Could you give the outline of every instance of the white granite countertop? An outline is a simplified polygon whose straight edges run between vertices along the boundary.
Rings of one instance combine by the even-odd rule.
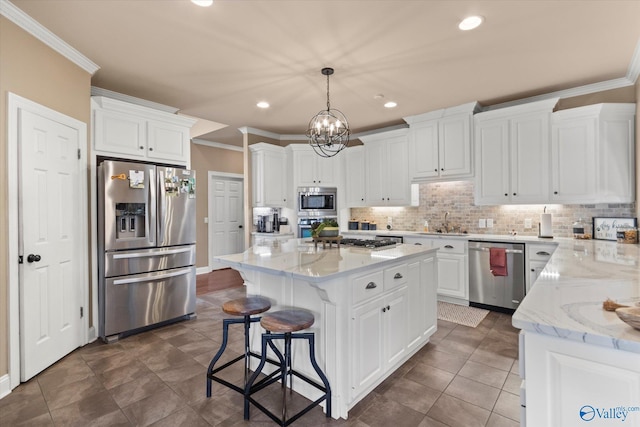
[[[614,312],[608,312],[602,309],[602,303],[608,298],[625,305],[635,305],[640,303],[640,246],[596,240],[553,239],[560,243],[543,272],[512,317],[512,323],[515,327],[529,331],[587,343],[605,346],[640,353],[640,332],[620,320]]]
[[[421,246],[400,244],[389,248],[376,249],[342,246],[338,248],[334,245],[330,248],[322,249],[320,243],[316,249],[311,239],[291,239],[284,241],[263,241],[250,248],[243,253],[214,257],[214,261],[225,264],[236,269],[256,270],[278,275],[290,276],[312,282],[319,282],[360,271],[365,271],[373,267],[378,267],[395,262],[404,257],[436,251],[438,249]]]

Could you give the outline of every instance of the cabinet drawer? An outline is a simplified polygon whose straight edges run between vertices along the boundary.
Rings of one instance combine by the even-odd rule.
[[[395,288],[403,284],[407,283],[408,272],[408,268],[407,264],[402,264],[384,270],[384,289],[387,290]]]
[[[534,244],[529,246],[529,260],[532,261],[544,261],[544,262],[548,261],[555,250],[555,245],[538,245]]]
[[[374,273],[358,277],[352,280],[353,303],[356,304],[369,298],[381,294],[383,291],[383,286],[384,276],[382,270]]]
[[[434,241],[434,247],[439,247],[440,249],[437,254],[455,253],[453,254],[465,254],[466,246],[467,243],[466,240],[443,239],[439,239],[436,241]]]

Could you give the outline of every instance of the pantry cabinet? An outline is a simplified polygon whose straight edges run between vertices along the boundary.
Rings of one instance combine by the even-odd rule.
[[[635,200],[634,145],[634,130],[635,104],[598,104],[589,106],[555,112],[552,116],[551,135],[551,201],[555,203],[631,203]]]
[[[477,170],[476,174],[475,203],[480,205],[545,203],[549,198],[549,137],[550,115],[558,99],[552,99],[514,107],[477,114],[475,118],[475,146]]]
[[[407,167],[408,163],[407,129],[402,129],[359,138],[364,142],[365,166],[365,194],[367,206],[406,206],[411,205],[411,189]]]
[[[93,96],[91,100],[92,112],[93,146],[95,154],[137,160],[168,163],[188,166],[190,162],[190,129],[197,120],[170,113],[101,96]]]
[[[359,207],[366,206],[365,173],[366,164],[365,166],[364,146],[356,146],[344,150],[345,190],[346,193],[345,198],[346,207]]]
[[[424,114],[403,118],[410,125],[409,140],[409,173],[412,181],[425,181],[462,178],[471,177],[473,173],[472,152],[472,127],[473,113],[479,110],[479,103],[473,102],[461,106],[444,109]]]
[[[264,143],[259,143],[248,146],[251,153],[251,161],[252,203],[253,207],[286,207],[290,202],[288,195],[288,188],[286,184],[286,154],[284,148],[270,144]]]
[[[342,152],[332,157],[327,158],[319,156],[311,147],[306,144],[292,144],[287,147],[292,153],[293,165],[293,178],[295,187],[337,187],[339,182],[339,173],[342,157]]]

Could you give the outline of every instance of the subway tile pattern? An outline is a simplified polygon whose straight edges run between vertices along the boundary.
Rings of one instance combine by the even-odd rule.
[[[359,220],[367,220],[375,222],[378,229],[386,229],[388,218],[392,217],[392,229],[411,231],[422,231],[425,219],[429,221],[430,231],[435,231],[443,225],[445,212],[449,212],[448,221],[450,225],[459,226],[461,230],[476,234],[508,234],[514,231],[519,235],[537,235],[540,216],[544,211],[545,205],[520,205],[476,206],[474,202],[474,181],[456,181],[452,182],[419,183],[420,204],[416,207],[404,207],[352,208],[350,217]],[[592,217],[635,217],[636,204],[610,204],[556,205],[548,204],[546,212],[553,214],[553,235],[557,237],[572,237],[572,224],[581,218],[591,223]],[[479,219],[493,219],[493,228],[479,228]],[[525,219],[532,219],[532,228],[525,228]]]
[[[208,364],[220,345],[222,320],[225,316],[220,307],[225,300],[245,295],[243,286],[199,295],[197,302],[198,319],[178,323],[129,337],[108,345],[97,341],[77,350],[15,390],[0,401],[0,425],[59,426],[265,426],[274,425],[266,416],[254,408],[249,422],[243,421],[243,401],[240,395],[214,382],[212,398],[205,398],[205,375]],[[450,426],[519,426],[518,330],[511,326],[511,315],[491,312],[476,329],[443,321],[438,321],[438,329],[429,343],[350,411],[348,421],[327,419],[318,406],[296,422],[296,426],[346,425],[360,427],[396,426],[409,427]],[[277,414],[280,404],[279,384],[260,391],[259,399]],[[242,351],[242,328],[232,328],[229,347],[221,362],[228,361]],[[242,365],[238,364],[224,372],[223,377],[241,384],[243,377]],[[294,410],[308,404],[307,400],[293,392],[287,405]]]

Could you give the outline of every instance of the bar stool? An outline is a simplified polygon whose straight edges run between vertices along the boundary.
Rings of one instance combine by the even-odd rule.
[[[228,301],[223,304],[222,308],[225,313],[236,316],[243,316],[243,318],[231,318],[223,319],[223,340],[220,348],[209,364],[207,372],[207,379],[206,396],[211,398],[212,388],[212,380],[224,385],[244,395],[249,369],[249,363],[250,357],[254,357],[263,360],[260,355],[251,351],[249,343],[249,332],[251,323],[259,322],[261,317],[250,317],[253,315],[263,313],[271,308],[271,304],[269,300],[265,298],[257,296],[249,296]],[[214,369],[215,365],[225,350],[228,342],[228,334],[229,325],[244,323],[244,353],[221,366]],[[245,363],[244,380],[243,387],[239,387],[219,377],[215,376],[216,373],[234,364],[243,359]],[[266,358],[267,362],[279,366],[284,362],[282,355],[276,350],[276,354],[280,359],[279,363]]]
[[[310,332],[304,333],[293,333],[309,328],[314,322],[314,315],[304,310],[291,309],[273,312],[265,314],[260,321],[261,325],[266,331],[262,336],[262,356],[258,366],[247,383],[245,389],[245,396],[244,419],[249,420],[249,403],[253,403],[260,410],[281,426],[288,426],[321,402],[326,401],[326,414],[327,418],[331,417],[331,389],[327,378],[316,362],[315,355],[315,334]],[[287,419],[286,394],[286,385],[287,375],[289,379],[289,388],[292,393],[292,386],[293,376],[298,377],[325,394],[294,415]],[[291,343],[293,339],[303,339],[308,341],[309,345],[310,362],[324,385],[318,383],[293,369],[291,365]],[[278,380],[282,380],[282,414],[279,418],[254,399],[251,395]],[[263,379],[254,385],[254,382],[260,374],[266,362],[267,344],[271,347],[282,362],[277,376]],[[272,340],[284,339],[284,354],[282,357],[274,346]]]

